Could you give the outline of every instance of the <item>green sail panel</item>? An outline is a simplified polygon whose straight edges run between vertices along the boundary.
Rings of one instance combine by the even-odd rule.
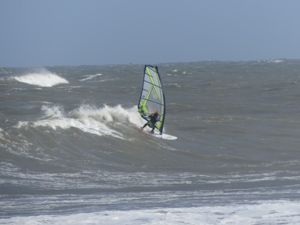
[[[144,69],[144,77],[143,82],[142,89],[138,105],[138,111],[143,118],[148,121],[150,121],[149,120],[148,116],[156,111],[158,112],[160,117],[155,126],[162,134],[163,129],[166,111],[165,106],[165,100],[162,83],[160,77],[157,66],[147,65],[146,65]]]

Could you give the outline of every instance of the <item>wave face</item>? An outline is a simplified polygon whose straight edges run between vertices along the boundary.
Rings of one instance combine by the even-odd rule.
[[[16,76],[12,78],[16,80],[18,80],[17,81],[31,85],[33,85],[43,87],[51,87],[60,84],[65,84],[69,83],[67,80],[61,77],[56,74],[50,72],[44,69],[38,72],[30,73],[24,74],[26,75]]]
[[[103,220],[108,224],[148,224],[164,223],[171,224],[191,223],[197,224],[198,219],[205,224],[228,223],[235,221],[252,224],[273,224],[277,219],[288,224],[299,223],[300,188],[299,115],[299,75],[294,71],[300,71],[300,62],[283,60],[275,63],[267,61],[249,62],[209,62],[178,64],[165,64],[159,66],[166,94],[167,110],[164,133],[176,136],[177,140],[166,140],[150,136],[139,129],[146,122],[140,118],[136,107],[141,89],[143,65],[56,67],[46,68],[44,72],[27,73],[36,69],[0,68],[0,224],[44,224],[87,224],[86,217],[91,225]],[[54,81],[61,78],[65,81]]]

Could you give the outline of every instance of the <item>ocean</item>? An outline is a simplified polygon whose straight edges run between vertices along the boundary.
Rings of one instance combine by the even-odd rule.
[[[164,87],[166,102],[166,116],[164,133],[178,138],[171,140],[147,135],[139,129],[145,122],[138,114],[137,107],[142,84],[144,65],[54,66],[39,68],[0,68],[0,224],[24,225],[28,224],[105,225],[126,224],[131,225],[178,224],[300,224],[300,60],[260,60],[262,61],[172,63],[158,65]]]

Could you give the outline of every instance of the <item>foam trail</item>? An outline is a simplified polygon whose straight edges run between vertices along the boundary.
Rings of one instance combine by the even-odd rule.
[[[1,224],[12,224],[16,225],[31,224],[37,224],[35,225],[45,224],[60,225],[58,224],[73,225],[81,224],[79,225],[110,225],[125,224],[138,225],[142,224],[147,225],[161,224],[170,225],[188,224],[193,225],[204,224],[208,225],[219,224],[247,224],[251,225],[258,224],[300,224],[300,206],[299,202],[279,201],[271,201],[269,202],[263,202],[256,204],[230,205],[222,206],[211,206],[188,208],[166,208],[146,210],[112,211],[88,213],[82,213],[66,215],[47,215],[9,218],[0,220]]]
[[[69,83],[67,80],[59,76],[58,75],[44,69],[38,72],[30,73],[20,76],[16,76],[12,78],[20,82],[32,85],[43,87],[51,87],[60,84],[64,84]]]
[[[89,75],[85,75],[84,78],[80,79],[80,81],[84,81],[93,79],[97,77],[102,76],[102,75],[100,72],[99,74]]]

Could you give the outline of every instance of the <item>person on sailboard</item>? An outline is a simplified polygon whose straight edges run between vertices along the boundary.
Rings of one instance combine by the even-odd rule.
[[[158,120],[159,122],[159,114],[156,110],[153,114],[152,112],[148,117],[150,120],[145,123],[143,127],[141,129],[143,130],[147,125],[152,128],[151,133],[154,133],[155,125]]]

